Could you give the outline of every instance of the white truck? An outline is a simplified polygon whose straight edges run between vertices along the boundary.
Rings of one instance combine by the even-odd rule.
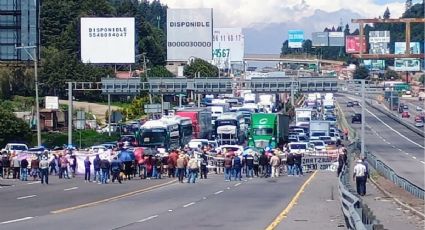
[[[303,126],[308,127],[312,117],[312,109],[310,108],[297,108],[295,109],[296,121],[296,126]]]
[[[9,153],[7,154],[14,153],[18,153],[29,150],[28,149],[28,146],[26,144],[16,143],[8,143],[5,147],[5,148],[0,151],[3,153]]]
[[[320,136],[329,136],[330,129],[330,125],[331,126],[329,121],[311,121],[310,124],[309,132],[310,136],[310,140],[318,140]]]

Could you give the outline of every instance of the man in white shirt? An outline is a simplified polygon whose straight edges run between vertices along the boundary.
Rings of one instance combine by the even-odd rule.
[[[353,180],[357,181],[356,182],[357,192],[360,196],[364,196],[366,192],[366,174],[367,170],[365,165],[363,164],[362,160],[359,159],[354,167],[353,174]]]

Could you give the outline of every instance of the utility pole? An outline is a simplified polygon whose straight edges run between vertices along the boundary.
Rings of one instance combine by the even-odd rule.
[[[73,97],[72,82],[68,82],[68,145],[72,145],[72,124],[73,106]]]
[[[158,16],[156,17],[157,21],[157,28],[160,29],[160,22],[161,16]]]
[[[143,67],[146,80],[147,82],[148,78],[148,73],[146,61],[146,53],[142,53],[143,59]],[[148,96],[149,94],[149,100],[151,105],[153,103],[152,96],[149,92]]]
[[[361,130],[361,157],[364,157],[365,155],[365,105],[366,107],[365,98],[365,80],[361,80],[361,94],[362,100],[361,104],[362,108],[361,113],[361,123],[362,121]]]
[[[39,105],[39,101],[38,82],[38,63],[37,50],[37,46],[23,46],[19,47],[15,46],[15,49],[23,49],[27,54],[34,62],[34,66],[35,88],[35,94],[36,100],[35,98],[36,104],[35,102],[36,112],[36,119],[37,137],[37,145],[41,147],[41,133]],[[29,53],[27,49],[33,49],[33,54]]]

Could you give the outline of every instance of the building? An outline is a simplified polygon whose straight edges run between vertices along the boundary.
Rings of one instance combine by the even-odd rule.
[[[0,0],[0,61],[20,61],[31,60],[31,57],[22,49],[15,49],[16,46],[35,46],[39,47],[39,20],[40,0]],[[39,51],[37,48],[37,56],[39,56]],[[33,52],[32,50],[28,50],[28,52]]]

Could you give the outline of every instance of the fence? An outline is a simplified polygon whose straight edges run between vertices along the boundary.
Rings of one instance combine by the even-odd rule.
[[[379,224],[379,221],[375,217],[370,209],[355,195],[351,191],[350,178],[350,174],[349,170],[351,163],[351,158],[353,157],[348,157],[348,165],[343,168],[342,172],[339,177],[338,190],[340,195],[342,211],[344,215],[348,228],[352,229],[361,230],[377,230],[384,229],[382,224]],[[353,146],[348,146],[351,154],[354,150]]]

